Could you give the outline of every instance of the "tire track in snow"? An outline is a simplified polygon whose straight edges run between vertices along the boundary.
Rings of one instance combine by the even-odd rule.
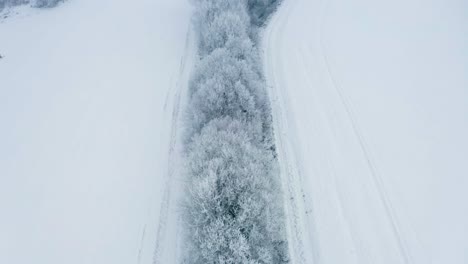
[[[191,27],[189,27],[187,32],[184,55],[182,56],[181,60],[173,97],[174,101],[172,111],[168,116],[171,116],[171,125],[168,160],[168,169],[165,181],[163,199],[161,206],[154,251],[153,256],[153,264],[165,264],[164,260],[162,256],[164,252],[163,247],[175,247],[175,252],[176,256],[172,256],[177,260],[178,259],[180,226],[178,216],[176,220],[177,223],[169,223],[168,224],[172,208],[177,205],[177,195],[173,193],[174,191],[174,183],[176,179],[178,170],[177,163],[180,159],[178,150],[180,142],[179,141],[179,134],[180,108],[183,95],[185,92],[185,86],[189,76],[187,66],[189,58],[192,56],[190,52],[191,48]],[[168,245],[168,233],[169,225],[176,229],[174,232],[176,245]],[[170,97],[171,89],[169,89],[164,106],[165,113]],[[173,210],[172,214],[176,213],[177,210]]]
[[[379,194],[379,197],[384,207],[395,237],[397,241],[401,255],[404,260],[404,263],[411,263],[408,251],[401,234],[398,222],[391,202],[386,192],[381,176],[378,171],[366,144],[360,128],[357,123],[350,105],[343,93],[338,83],[336,78],[331,72],[329,60],[322,45],[322,52],[327,71],[334,88],[345,110],[350,122],[353,131],[361,150],[377,190]]]
[[[318,40],[322,56],[325,63],[326,70],[330,78],[332,85],[338,96],[351,124],[353,132],[358,142],[365,159],[375,185],[379,194],[379,197],[383,205],[399,247],[400,253],[405,263],[411,263],[409,250],[401,234],[397,217],[390,199],[385,189],[384,183],[365,141],[362,131],[355,117],[355,115],[350,103],[342,91],[340,82],[332,72],[330,63],[323,40],[322,34],[324,19],[324,11],[329,1],[322,0],[320,16],[319,21]]]
[[[284,190],[288,193],[285,207],[287,212],[288,234],[292,263],[305,263],[311,259],[305,257],[304,245],[301,239],[305,239],[300,226],[302,221],[300,212],[308,202],[304,198],[302,202],[297,198],[297,193],[303,193],[301,186],[302,182],[300,163],[289,141],[294,140],[291,136],[286,134],[284,128],[294,125],[294,120],[288,119],[285,111],[290,111],[281,104],[288,100],[287,94],[281,94],[280,89],[286,86],[279,73],[285,71],[281,68],[284,62],[277,56],[277,61],[272,65],[272,58],[265,57],[265,62],[273,68],[268,74],[272,85],[268,86],[273,108],[275,127],[275,135],[278,149]],[[370,173],[370,177],[385,214],[391,231],[393,233],[399,254],[403,263],[411,263],[409,251],[401,234],[397,218],[390,200],[386,193],[384,184],[362,134],[349,103],[342,93],[336,78],[332,73],[321,35],[322,31],[325,1],[317,1],[320,3],[318,23],[317,42],[322,58],[316,58],[324,62],[324,67],[334,89],[351,125],[351,131],[354,136],[363,155],[364,161]],[[345,213],[346,193],[341,193],[335,184],[336,195],[343,219],[347,225],[347,229],[362,261],[372,264],[372,259],[360,235],[351,226],[354,219],[350,219]],[[296,0],[285,0],[281,8],[285,9],[276,13],[284,12],[272,19],[271,24],[272,30],[266,32],[265,39],[267,48],[272,45],[268,43],[282,44],[277,38],[283,30]],[[312,259],[315,264],[319,262],[319,249],[315,247]],[[329,165],[336,183],[336,177],[333,172],[335,167],[332,159],[328,158]],[[318,238],[312,238],[313,244],[318,247],[319,243]],[[317,233],[312,226],[311,233]],[[314,222],[314,215],[309,221]],[[276,38],[272,37],[274,30]],[[299,61],[305,60],[301,57]],[[310,59],[310,56],[305,56]]]
[[[351,222],[349,216],[346,214],[344,206],[346,198],[337,188],[337,183],[336,166],[329,152],[322,153],[325,162],[330,171],[329,176],[331,177],[333,184],[334,201],[337,206],[338,217],[342,222],[347,236],[352,242],[350,246],[353,247],[348,249],[351,252],[359,251],[363,255],[365,255],[365,251],[360,247],[355,246],[363,244],[358,238],[358,237],[351,227]],[[295,52],[296,58],[297,61],[302,63],[302,67],[298,69],[302,71],[302,75],[308,87],[315,87],[309,75],[313,68],[310,62],[317,60],[309,52],[308,54],[306,47],[303,46]],[[315,92],[311,98],[311,104],[317,105],[314,110],[319,113],[317,118],[328,124],[321,129],[326,129],[328,134],[334,134],[330,129],[331,123],[326,114],[319,106],[318,108],[319,103],[315,99],[321,97]],[[332,142],[327,137],[326,144],[326,148],[334,149]],[[349,263],[355,263],[355,262],[348,258]],[[317,136],[316,134],[309,136]],[[357,255],[351,254],[355,257]]]
[[[144,241],[146,234],[146,230],[147,226],[146,223],[143,227],[142,236],[141,235],[140,245],[138,250],[137,259],[137,263],[139,264],[141,263],[141,259],[143,247]]]
[[[274,128],[278,154],[283,189],[285,192],[285,202],[286,219],[290,257],[291,263],[298,263],[300,264],[311,263],[306,260],[312,259],[314,263],[318,263],[318,251],[314,249],[318,246],[318,240],[315,239],[315,226],[309,226],[309,230],[315,247],[306,250],[304,243],[305,218],[309,217],[313,220],[313,211],[308,204],[303,188],[301,187],[302,175],[300,165],[294,152],[287,139],[289,135],[285,133],[285,126],[293,125],[283,111],[288,109],[281,104],[279,87],[284,87],[283,80],[279,79],[277,74],[273,74],[279,70],[275,70],[267,74],[270,79],[266,79],[269,83],[268,87],[270,100],[272,104],[272,109],[274,121]],[[295,7],[295,2],[288,0],[281,4],[280,8],[270,22],[272,27],[277,31],[281,32],[285,26],[292,11]],[[281,43],[273,37],[273,30],[269,30],[263,35],[268,48],[268,43]],[[281,60],[273,65],[270,61],[273,58],[265,57],[266,65],[282,66]],[[283,96],[284,101],[287,96]]]

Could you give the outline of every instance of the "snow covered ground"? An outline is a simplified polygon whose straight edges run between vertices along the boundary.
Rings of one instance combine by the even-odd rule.
[[[264,34],[265,67],[274,114],[276,135],[284,187],[292,263],[444,263],[457,264],[468,263],[468,136],[468,30],[467,3],[461,0],[399,0],[384,2],[367,0],[285,0]],[[41,10],[19,7],[0,15],[0,177],[0,263],[178,263],[179,234],[177,212],[180,182],[177,127],[181,127],[179,115],[194,53],[189,27],[191,12],[187,0],[72,0],[53,9]]]
[[[468,6],[466,1],[455,0],[405,1],[285,0],[267,29],[264,36],[265,64],[274,113],[276,133],[284,185],[287,194],[288,228],[293,263],[468,263],[468,108]]]
[[[29,263],[154,263],[175,263],[177,226],[173,187],[180,184],[170,181],[176,167],[177,135],[173,132],[177,119],[178,102],[188,76],[187,70],[193,48],[187,39],[191,15],[189,2],[185,0],[141,0],[135,1],[113,0],[72,0],[52,9],[40,10],[21,7],[11,12],[8,18],[0,17],[0,100],[0,263],[24,264]]]

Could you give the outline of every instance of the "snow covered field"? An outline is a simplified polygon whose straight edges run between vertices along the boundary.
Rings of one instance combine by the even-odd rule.
[[[175,263],[175,227],[173,199],[169,186],[174,185],[166,178],[173,173],[175,136],[172,130],[178,108],[177,102],[188,75],[184,67],[192,46],[186,40],[190,22],[190,4],[184,0],[141,0],[135,1],[111,0],[72,0],[53,9],[41,10],[22,7],[11,13],[18,13],[0,21],[0,103],[0,263],[24,264],[29,263],[152,263],[153,259],[158,263]]]
[[[294,263],[468,263],[468,136],[468,31],[467,2],[457,0],[403,1],[285,0],[267,29],[264,39],[266,69],[274,111],[275,127],[287,198],[289,239]]]
[[[366,0],[285,0],[266,28],[263,41],[265,69],[273,111],[275,133],[285,195],[288,241],[292,263],[369,264],[421,263],[460,264],[468,263],[468,35],[468,4],[462,0],[398,0],[385,2]],[[22,264],[89,263],[178,263],[180,259],[179,199],[182,182],[179,171],[181,113],[195,50],[190,25],[191,10],[188,0],[70,0],[54,9],[38,10],[24,6],[4,11],[0,19],[0,263]]]

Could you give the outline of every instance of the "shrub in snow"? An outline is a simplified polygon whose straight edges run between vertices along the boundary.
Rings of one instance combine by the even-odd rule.
[[[6,7],[8,7],[27,4],[31,1],[29,0],[0,0],[0,10],[1,10]]]
[[[253,123],[262,124],[259,98],[255,92],[255,88],[260,85],[256,79],[257,75],[249,71],[248,64],[241,60],[235,58],[225,49],[218,49],[207,56],[198,69],[191,87],[191,101],[188,113],[188,119],[192,129],[191,134],[198,132],[209,120],[225,116],[229,116],[234,117],[240,120],[250,121]],[[257,132],[262,134],[262,131]]]
[[[33,6],[34,7],[40,8],[55,7],[59,2],[63,2],[65,0],[0,0],[0,12],[3,8],[7,7],[11,7],[16,6],[29,4]]]
[[[198,46],[201,59],[194,72],[190,84],[186,121],[187,189],[188,194],[184,206],[187,243],[186,263],[288,263],[288,256],[282,204],[282,197],[273,138],[271,112],[262,71],[259,53],[252,39],[251,6],[261,10],[261,3],[245,0],[194,0],[196,7],[194,20],[198,39]],[[266,5],[272,1],[261,2]]]
[[[274,12],[275,11],[277,6],[280,2],[279,0],[248,0],[248,7],[251,18],[252,23],[257,26],[262,26],[266,21],[270,14]]]
[[[50,7],[55,7],[58,3],[64,1],[62,0],[36,0],[35,5],[35,7],[41,8]]]
[[[284,227],[280,195],[281,189],[276,179],[277,173],[272,152],[258,146],[256,140],[251,137],[251,130],[248,123],[229,118],[211,120],[194,138],[188,149],[188,170],[189,176],[186,215],[189,238],[192,244],[190,255],[190,263],[281,263],[286,262],[287,250],[284,238]]]

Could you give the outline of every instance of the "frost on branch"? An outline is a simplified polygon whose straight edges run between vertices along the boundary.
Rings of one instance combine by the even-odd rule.
[[[189,85],[189,102],[187,108],[185,142],[187,170],[186,198],[184,205],[185,235],[187,239],[184,263],[288,263],[288,257],[281,189],[274,144],[271,113],[258,50],[252,36],[259,17],[253,17],[253,11],[258,13],[272,1],[224,0],[194,0],[195,10],[194,20],[200,58]]]

